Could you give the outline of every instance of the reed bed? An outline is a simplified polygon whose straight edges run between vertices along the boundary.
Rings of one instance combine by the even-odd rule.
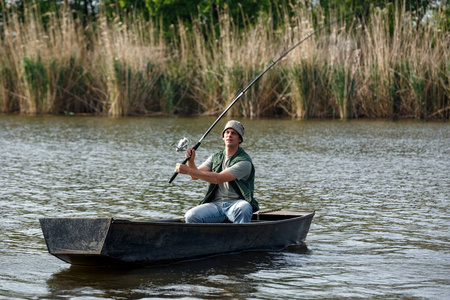
[[[0,111],[8,113],[90,113],[117,116],[148,114],[179,114],[216,115],[223,111],[240,91],[275,58],[314,30],[311,11],[302,7],[296,8],[293,17],[281,10],[282,24],[275,29],[271,16],[261,16],[254,25],[246,24],[245,30],[239,30],[226,9],[221,12],[218,24],[205,24],[195,18],[189,31],[182,23],[174,25],[172,38],[170,43],[154,23],[125,15],[109,21],[102,12],[96,21],[84,27],[65,9],[47,16],[49,21],[44,25],[35,5],[26,7],[24,19],[20,21],[15,10],[5,11],[8,21],[3,24],[0,45]],[[390,118],[394,117],[415,118],[450,118],[450,84],[449,33],[431,25],[415,26],[411,16],[403,9],[396,12],[392,23],[386,10],[374,8],[367,23],[361,24],[357,18],[350,25],[347,19],[334,24],[298,47],[261,78],[228,113],[234,116],[255,117],[288,116],[298,118]],[[319,26],[324,18],[319,16]]]

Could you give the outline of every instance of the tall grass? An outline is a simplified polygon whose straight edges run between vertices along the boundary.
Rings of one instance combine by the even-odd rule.
[[[278,12],[284,21],[275,30],[271,15],[259,17],[255,25],[245,24],[245,30],[239,30],[226,9],[221,11],[218,24],[204,24],[202,20],[194,19],[189,30],[181,23],[173,25],[172,42],[167,42],[156,23],[125,15],[109,21],[102,12],[96,21],[84,27],[65,8],[47,16],[49,21],[44,25],[35,4],[26,8],[23,20],[19,20],[18,14],[13,10],[5,11],[8,21],[3,24],[0,45],[0,111],[27,113],[92,113],[119,116],[139,114],[193,114],[216,115],[223,111],[240,91],[274,59],[295,43],[313,31],[313,17],[310,11],[301,6],[297,7],[293,16],[282,10]],[[228,113],[235,116],[255,117],[268,116],[289,116],[297,118],[330,117],[343,119],[365,117],[450,118],[450,91],[449,34],[430,25],[414,26],[412,18],[404,9],[397,11],[395,19],[390,21],[387,10],[373,9],[368,23],[360,24],[356,18],[350,26],[344,21],[336,23],[303,43],[263,76]],[[318,15],[319,25],[325,17]]]

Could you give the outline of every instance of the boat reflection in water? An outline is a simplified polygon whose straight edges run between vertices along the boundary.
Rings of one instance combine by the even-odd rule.
[[[44,298],[51,299],[61,297],[65,295],[85,297],[87,289],[90,295],[96,295],[100,298],[130,298],[137,299],[148,298],[150,293],[153,298],[163,299],[171,297],[188,298],[205,298],[204,294],[214,294],[216,298],[227,299],[236,299],[251,298],[253,293],[258,292],[258,280],[248,280],[249,276],[253,279],[253,275],[266,270],[273,270],[273,274],[265,274],[267,281],[279,282],[278,273],[295,268],[306,268],[310,260],[308,255],[310,251],[305,244],[301,243],[287,248],[281,252],[262,251],[258,252],[244,252],[233,255],[219,255],[205,259],[193,260],[161,265],[137,268],[133,267],[89,267],[73,265],[53,274],[47,281],[47,289],[48,293]]]

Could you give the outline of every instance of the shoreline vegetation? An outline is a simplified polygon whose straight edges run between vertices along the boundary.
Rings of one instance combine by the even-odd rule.
[[[256,22],[239,29],[226,7],[219,12],[218,24],[203,25],[201,19],[194,17],[189,27],[180,22],[172,27],[172,37],[168,40],[158,24],[127,13],[110,20],[100,11],[97,18],[83,27],[64,6],[57,13],[47,13],[45,25],[36,5],[26,6],[22,19],[13,8],[2,13],[9,20],[0,26],[0,112],[30,114],[92,114],[118,116],[141,115],[218,115],[227,107],[238,93],[273,60],[280,56],[284,51],[324,24],[325,15],[315,15],[307,8],[300,6],[291,9],[293,13],[282,10],[273,13],[282,24],[274,27],[272,14],[260,16]],[[371,9],[368,19],[349,18],[336,23],[304,42],[270,70],[227,112],[232,116],[246,117],[339,118],[343,119],[374,118],[450,119],[450,37],[448,32],[430,24],[414,25],[413,16],[399,6],[393,14],[388,12],[389,7]],[[336,19],[341,17],[337,14],[326,19]]]

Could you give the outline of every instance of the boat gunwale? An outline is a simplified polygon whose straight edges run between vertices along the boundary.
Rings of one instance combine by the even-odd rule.
[[[307,214],[295,215],[291,217],[283,219],[275,220],[253,220],[249,223],[234,223],[230,222],[218,223],[186,223],[181,219],[154,220],[148,221],[132,221],[124,219],[116,219],[112,218],[111,225],[112,227],[114,224],[121,225],[154,225],[176,226],[191,227],[235,227],[268,226],[277,224],[286,223],[292,222],[311,217],[315,216],[315,211],[301,211]],[[276,213],[272,213],[271,216],[276,216]],[[288,212],[294,212],[293,210]]]

